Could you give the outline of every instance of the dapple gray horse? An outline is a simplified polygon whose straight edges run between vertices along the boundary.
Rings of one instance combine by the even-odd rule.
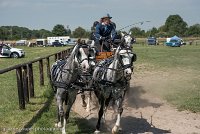
[[[94,70],[93,75],[93,83],[95,88],[95,93],[98,99],[100,106],[99,112],[98,115],[98,121],[96,125],[96,129],[95,133],[99,133],[100,131],[100,125],[101,119],[110,101],[112,100],[113,104],[117,104],[117,120],[112,130],[112,133],[117,133],[120,127],[120,123],[121,115],[123,111],[123,107],[122,107],[125,94],[129,85],[129,83],[133,69],[133,63],[136,59],[136,55],[132,52],[132,49],[129,44],[126,43],[126,40],[122,39],[124,40],[119,45],[116,50],[114,57],[100,62]],[[126,35],[123,35],[123,39]]]
[[[89,62],[90,52],[90,48],[88,45],[84,44],[78,43],[73,49],[69,57],[60,65],[55,69],[55,67],[52,67],[51,72],[51,80],[54,86],[56,93],[56,99],[58,108],[58,112],[57,117],[58,115],[58,122],[54,125],[57,127],[62,127],[62,134],[66,134],[65,125],[66,127],[66,122],[69,116],[70,111],[72,106],[75,101],[77,93],[81,90],[84,85],[83,80],[81,74],[83,74],[89,71],[90,67]],[[65,111],[63,107],[63,106],[64,101],[65,102],[66,108],[66,113]]]
[[[132,42],[131,32],[127,34],[125,34],[121,32],[121,37],[123,38],[119,40],[118,38],[117,40],[117,44],[113,43],[112,42],[111,46],[113,50],[111,51],[115,51],[116,47],[117,49],[116,45],[117,47],[119,42],[120,44],[123,40],[124,45],[125,44],[132,49],[132,46],[131,42]],[[87,104],[85,101],[85,97],[86,99],[84,92],[81,94],[82,102],[82,106],[85,107],[86,107],[86,111],[89,112],[90,112],[91,108],[90,110],[90,101],[92,101],[91,98],[92,98],[91,96],[91,92],[86,92],[90,95],[87,95]],[[95,65],[98,63],[94,62],[95,60],[94,61],[95,56],[91,57],[93,59],[90,63],[91,67],[92,74],[93,73]],[[95,51],[96,53],[95,48],[94,42],[93,40],[90,44],[90,46],[94,53],[93,55],[95,55]],[[128,81],[127,91],[128,90],[129,90],[130,81]]]

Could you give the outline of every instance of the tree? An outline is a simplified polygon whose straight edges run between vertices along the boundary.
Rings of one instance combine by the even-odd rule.
[[[131,36],[138,37],[144,37],[145,35],[145,31],[140,29],[139,27],[134,27],[130,29],[131,32]]]
[[[41,30],[32,30],[31,38],[46,38],[53,35],[52,34],[50,31],[43,29],[39,29]]]
[[[200,24],[197,24],[190,26],[186,32],[186,36],[190,36],[199,37],[200,35]]]
[[[73,33],[73,37],[78,38],[83,38],[88,37],[88,34],[86,30],[81,27],[79,27],[75,29]]]
[[[176,35],[183,36],[184,36],[185,33],[187,29],[187,23],[178,15],[170,15],[166,20],[165,24],[165,28],[164,29],[166,33],[167,31],[169,35],[172,36]]]
[[[55,36],[63,36],[67,35],[67,31],[64,26],[65,25],[58,24],[55,26],[54,27],[52,31],[52,34]]]
[[[158,34],[158,29],[154,27],[153,28],[149,30],[146,32],[146,36],[151,36],[149,37],[156,36],[157,32]]]

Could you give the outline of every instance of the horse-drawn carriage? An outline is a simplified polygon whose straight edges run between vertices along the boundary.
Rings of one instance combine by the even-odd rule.
[[[133,63],[136,59],[136,55],[133,53],[132,48],[130,44],[131,38],[129,34],[121,36],[124,37],[119,41],[121,41],[116,48],[112,49],[114,51],[108,52],[100,52],[96,53],[94,47],[94,42],[89,45],[84,43],[79,42],[73,49],[68,57],[62,65],[62,67],[58,67],[56,64],[51,70],[51,80],[53,85],[56,89],[56,97],[58,108],[58,123],[55,125],[58,127],[62,127],[62,133],[65,134],[65,130],[66,120],[68,119],[70,110],[76,98],[76,95],[81,92],[88,91],[94,92],[99,101],[100,106],[98,120],[95,133],[99,133],[100,125],[101,118],[104,112],[105,107],[107,107],[111,99],[114,101],[117,106],[118,115],[117,117],[117,121],[112,131],[113,133],[118,131],[120,125],[120,121],[121,115],[123,111],[122,104],[131,76],[133,69]],[[63,106],[64,101],[67,107],[65,112]]]

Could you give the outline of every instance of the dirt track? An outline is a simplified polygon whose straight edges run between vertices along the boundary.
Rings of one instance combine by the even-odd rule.
[[[151,77],[152,75],[147,76],[143,77],[144,76],[135,75],[131,82],[131,88],[130,92],[125,100],[124,105],[124,111],[122,115],[121,126],[123,130],[122,132],[126,134],[148,133],[149,134],[153,133],[156,134],[166,133],[181,134],[200,134],[200,114],[190,113],[192,112],[184,111],[180,112],[174,107],[170,105],[165,101],[154,95],[145,91],[146,88],[152,87],[152,84],[156,84],[152,81],[159,81],[159,86],[160,85],[165,84],[160,80],[162,76],[159,75],[155,77]],[[81,107],[80,96],[78,96],[73,108],[75,112],[76,112],[84,118],[88,119],[91,123],[95,126],[97,118],[97,108],[92,104],[92,109],[90,113],[87,113],[84,108]],[[112,128],[114,124],[113,119],[113,111],[110,107],[106,114],[106,122],[102,125],[102,129],[101,129],[103,133],[110,133]],[[148,81],[151,79],[151,82]]]

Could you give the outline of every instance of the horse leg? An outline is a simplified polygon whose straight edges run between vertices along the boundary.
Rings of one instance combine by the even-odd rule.
[[[91,91],[89,91],[89,95],[87,97],[87,102],[86,111],[89,112],[90,112],[90,107],[91,95]]]
[[[62,88],[58,88],[57,91],[56,95],[57,107],[57,111],[58,109],[57,113],[58,121],[55,125],[57,127],[62,127],[62,122],[61,124],[64,113],[63,106],[64,99],[63,101],[63,95],[65,91],[66,90]]]
[[[84,92],[81,92],[82,103],[82,107],[86,107],[87,103],[86,105],[85,99],[85,95]]]
[[[66,128],[65,130],[66,126],[66,123],[69,117],[69,115],[71,108],[74,103],[76,99],[76,97],[78,90],[74,89],[72,89],[71,92],[68,92],[67,97],[67,104],[66,111],[64,117],[64,121],[62,129],[62,134],[66,134]]]
[[[118,133],[119,129],[120,129],[120,125],[121,115],[123,111],[122,105],[123,99],[121,96],[117,101],[117,105],[118,109],[117,112],[117,119],[115,125],[112,129],[112,134],[114,134]]]
[[[111,99],[111,93],[109,97],[109,98],[106,99],[105,102],[104,115],[103,116],[104,122],[106,122],[106,118],[105,120],[106,116],[106,113],[109,103]]]
[[[96,127],[96,129],[95,133],[100,133],[100,129],[99,131],[100,127],[101,119],[103,115],[104,111],[104,104],[105,100],[103,96],[101,94],[101,98],[99,98],[100,102],[99,100],[100,104],[100,108],[98,114],[98,119]]]

